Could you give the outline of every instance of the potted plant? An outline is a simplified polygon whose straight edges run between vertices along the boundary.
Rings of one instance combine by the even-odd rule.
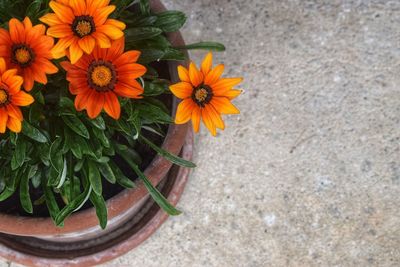
[[[193,134],[188,122],[192,120],[193,130],[198,132],[201,119],[212,135],[216,135],[216,128],[225,129],[220,114],[235,114],[239,112],[230,102],[242,92],[232,88],[241,82],[241,78],[222,78],[223,64],[212,67],[212,54],[208,53],[199,68],[193,63],[189,63],[186,49],[224,50],[223,44],[208,42],[186,45],[178,31],[187,18],[182,12],[166,11],[160,1],[130,0],[101,1],[87,0],[18,0],[5,0],[0,3],[0,134],[0,255],[27,265],[42,266],[72,265],[87,266],[110,260],[136,246],[154,232],[169,215],[177,215],[181,212],[174,207],[182,193],[189,171],[196,165],[191,162]]]

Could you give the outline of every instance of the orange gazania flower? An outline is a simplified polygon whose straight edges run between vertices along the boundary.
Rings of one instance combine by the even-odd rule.
[[[108,115],[115,119],[119,119],[121,110],[119,101],[117,96],[139,99],[144,91],[143,87],[135,80],[146,73],[146,68],[139,64],[135,63],[140,55],[140,51],[129,51],[124,53],[124,45],[125,41],[122,37],[121,39],[114,41],[109,49],[95,48],[92,54],[83,56],[74,66],[68,60],[61,63],[62,67],[67,71],[67,79],[70,83],[69,89],[72,95],[76,95],[75,102],[75,106],[78,111],[86,109],[89,117],[93,119],[99,115],[103,108]]]
[[[13,69],[7,70],[6,63],[4,59],[0,57],[0,133],[5,133],[7,127],[13,132],[20,133],[22,126],[23,116],[19,106],[27,106],[34,102],[33,97],[20,89],[23,83],[23,80],[21,76],[17,76],[17,69]]]
[[[28,91],[32,90],[35,81],[43,84],[47,84],[47,79],[46,74],[53,74],[58,71],[57,67],[53,65],[50,61],[52,58],[50,51],[54,45],[54,38],[45,35],[45,27],[42,23],[33,27],[29,18],[27,16],[22,23],[16,19],[11,19],[9,22],[9,32],[4,29],[0,29],[0,57],[4,58],[10,68],[14,68],[18,70],[18,74],[22,76],[24,80],[24,88]]]
[[[191,119],[193,124],[193,128],[195,132],[199,132],[200,117],[213,136],[216,136],[216,128],[222,129],[226,128],[220,114],[238,114],[239,110],[229,101],[240,95],[241,91],[232,88],[241,82],[243,78],[221,78],[225,66],[221,64],[212,69],[212,55],[210,52],[204,59],[201,66],[201,70],[197,69],[196,65],[192,62],[187,70],[184,66],[178,66],[178,72],[181,82],[170,86],[170,89],[176,97],[183,99],[177,109],[175,124],[183,124],[187,122]]]
[[[52,51],[54,58],[60,58],[66,55],[66,51],[69,47],[69,53],[72,64],[75,64],[82,56],[84,51],[87,54],[92,53],[96,43],[102,48],[109,48],[111,45],[111,40],[117,40],[124,36],[122,31],[126,28],[125,24],[117,20],[107,18],[117,8],[113,5],[108,5],[110,0],[59,0],[57,1],[50,1],[49,5],[55,13],[50,13],[43,16],[40,20],[50,26],[47,32],[48,35],[60,39]]]

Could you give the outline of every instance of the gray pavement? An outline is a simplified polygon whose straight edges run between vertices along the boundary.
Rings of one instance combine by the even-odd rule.
[[[243,76],[245,93],[235,101],[243,113],[238,116],[225,116],[227,129],[215,138],[203,129],[196,139],[195,161],[199,166],[192,174],[179,206],[184,212],[182,216],[171,218],[149,239],[141,246],[128,254],[103,266],[108,267],[137,266],[350,266],[400,266],[400,7],[400,1],[356,0],[309,1],[293,0],[280,1],[252,0],[248,1],[230,0],[164,0],[168,8],[185,11],[190,16],[183,33],[188,43],[203,40],[217,40],[226,44],[227,51],[216,55],[216,61],[226,63],[226,76]],[[198,64],[205,53],[193,52],[192,57]]]

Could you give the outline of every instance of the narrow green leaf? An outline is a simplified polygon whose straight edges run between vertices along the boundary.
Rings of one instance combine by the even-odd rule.
[[[175,48],[180,49],[188,50],[195,49],[207,50],[221,52],[221,51],[225,51],[225,47],[223,44],[215,42],[197,42],[199,43],[195,43],[184,46],[175,47]]]
[[[22,129],[22,133],[28,137],[36,141],[41,143],[45,143],[48,141],[47,137],[36,128],[30,124],[25,120],[23,122]]]
[[[183,12],[177,11],[167,11],[157,14],[157,20],[155,24],[155,26],[161,29],[165,32],[172,32],[177,31],[183,26],[186,21],[186,16]]]
[[[89,160],[88,162],[87,160],[88,174],[89,181],[92,187],[94,192],[98,195],[102,195],[102,187],[101,178],[99,170],[94,162]]]
[[[113,172],[115,175],[117,183],[122,186],[129,189],[135,187],[135,183],[123,174],[123,173],[120,169],[114,162],[110,161],[109,164],[109,165],[113,171]]]
[[[125,31],[125,36],[128,44],[131,42],[136,42],[140,40],[150,39],[151,38],[160,35],[162,32],[162,30],[158,28],[154,27],[139,27],[137,28],[130,28]]]
[[[46,201],[46,205],[49,211],[50,215],[54,222],[56,222],[56,220],[57,216],[60,211],[60,210],[51,187],[46,186],[47,183],[44,179],[44,182],[42,181],[44,193]]]
[[[147,144],[160,155],[166,159],[177,165],[184,167],[191,168],[195,168],[196,166],[195,164],[189,161],[183,159],[175,155],[174,155],[167,151],[159,147],[146,138],[142,136],[141,135],[141,140],[142,140]]]
[[[150,13],[150,5],[149,0],[139,0],[139,4],[140,8],[142,14],[147,15],[151,14]]]
[[[21,180],[20,189],[20,201],[23,208],[27,213],[33,213],[33,208],[29,192],[29,173],[24,173],[22,176]]]
[[[83,123],[78,117],[72,116],[61,116],[66,125],[72,130],[79,135],[87,139],[91,138],[90,137],[89,133],[86,127]]]
[[[15,167],[11,169],[15,170],[17,168],[22,166],[25,160],[26,154],[27,145],[24,139],[20,138],[19,138],[16,145],[12,160],[12,165],[16,164],[17,165],[12,167]]]
[[[90,195],[90,200],[94,206],[96,211],[96,214],[98,218],[100,225],[102,229],[105,229],[107,225],[107,210],[106,203],[103,197],[103,196],[95,194],[93,191]]]
[[[100,172],[104,178],[108,181],[113,184],[115,184],[116,180],[116,179],[115,175],[110,166],[108,163],[103,163],[101,164],[97,164],[98,167]]]
[[[55,219],[56,225],[60,226],[64,221],[66,217],[67,217],[75,211],[82,207],[89,197],[92,190],[92,186],[88,186],[84,192],[82,193],[77,197],[66,205],[57,215]]]
[[[173,216],[181,214],[181,211],[177,210],[174,206],[172,206],[169,202],[152,184],[144,174],[139,170],[138,166],[132,165],[133,170],[134,170],[142,181],[152,197],[155,202],[168,214]]]

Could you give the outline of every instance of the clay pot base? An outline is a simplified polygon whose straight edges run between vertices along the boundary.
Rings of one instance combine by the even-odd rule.
[[[132,216],[125,224],[111,232],[102,235],[90,240],[74,242],[54,242],[36,238],[4,234],[0,234],[0,256],[14,262],[30,266],[80,266],[93,266],[114,259],[131,250],[143,242],[150,236],[165,222],[168,217],[151,198],[148,198],[139,211]],[[173,166],[167,175],[157,187],[168,199],[175,206],[182,195],[190,171],[189,169]],[[189,130],[180,156],[188,160],[192,160],[193,150],[193,132]]]

